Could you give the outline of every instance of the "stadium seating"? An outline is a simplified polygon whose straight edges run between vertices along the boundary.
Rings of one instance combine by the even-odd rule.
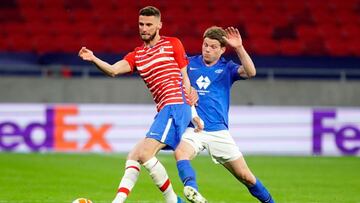
[[[65,52],[72,53],[84,45],[88,46],[96,51],[113,53],[126,52],[141,43],[138,39],[137,21],[139,8],[150,4],[158,7],[162,10],[164,24],[162,34],[176,36],[182,39],[188,53],[199,53],[202,34],[205,29],[211,25],[215,24],[219,26],[234,26],[239,28],[249,50],[252,54],[268,56],[275,55],[292,56],[297,55],[324,56],[360,56],[359,46],[360,26],[360,0],[331,0],[327,1],[317,0],[290,1],[286,0],[230,0],[226,2],[218,0],[188,0],[176,1],[154,0],[16,0],[0,1],[0,52],[34,52],[40,54],[55,52]]]

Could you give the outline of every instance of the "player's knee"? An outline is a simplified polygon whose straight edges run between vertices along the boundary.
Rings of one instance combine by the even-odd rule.
[[[180,146],[175,150],[174,156],[175,154],[175,158],[178,162],[178,160],[189,160],[193,157],[192,156],[188,150],[187,149]]]
[[[127,159],[128,160],[139,160],[138,157],[137,153],[135,152],[137,151],[132,151],[128,154]]]
[[[180,160],[184,159],[183,156],[184,158],[183,152],[184,151],[180,149],[176,149],[174,153],[175,158],[177,161]]]
[[[145,148],[141,149],[142,148],[135,148],[131,151],[130,151],[127,157],[127,160],[135,160],[139,162],[140,163],[144,163],[152,157],[154,156],[151,156],[151,152]]]
[[[153,151],[153,150],[147,148],[143,148],[145,149],[139,151],[137,154],[138,161],[143,164],[149,160],[156,155],[155,154]]]

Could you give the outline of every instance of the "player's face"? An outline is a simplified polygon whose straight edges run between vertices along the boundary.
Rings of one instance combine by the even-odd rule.
[[[160,30],[162,25],[160,21],[160,18],[153,16],[144,16],[140,15],[139,18],[139,30],[141,38],[144,42],[148,43],[154,39],[157,34],[158,36],[159,30]]]
[[[212,65],[216,63],[220,58],[221,56],[225,51],[225,47],[221,47],[220,42],[217,40],[212,39],[208,38],[204,38],[202,48],[202,54],[204,62],[208,65]]]

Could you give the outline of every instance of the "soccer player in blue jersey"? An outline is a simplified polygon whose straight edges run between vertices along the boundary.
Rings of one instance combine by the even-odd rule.
[[[268,191],[259,180],[254,175],[248,167],[241,152],[240,152],[228,130],[228,117],[230,98],[230,90],[233,83],[238,80],[253,78],[256,74],[256,70],[252,60],[244,48],[238,29],[231,27],[224,29],[215,26],[207,29],[203,35],[202,55],[189,58],[188,73],[192,86],[194,86],[199,95],[198,105],[196,108],[198,114],[204,123],[204,129],[200,130],[191,125],[183,135],[180,143],[175,152],[179,175],[184,185],[184,194],[189,201],[195,203],[204,203],[208,201],[198,192],[195,172],[190,164],[190,160],[194,158],[200,151],[207,149],[212,158],[215,163],[220,163],[238,179],[242,183],[246,186],[251,194],[263,203],[275,203]],[[234,49],[242,65],[226,60],[222,56],[226,49],[226,45]]]

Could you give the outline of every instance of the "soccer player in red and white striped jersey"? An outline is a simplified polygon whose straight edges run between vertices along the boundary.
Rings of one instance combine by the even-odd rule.
[[[167,203],[181,202],[181,199],[174,192],[166,171],[163,166],[155,156],[160,149],[168,149],[175,150],[180,141],[181,136],[191,121],[195,122],[201,130],[203,127],[199,119],[193,116],[190,108],[188,96],[191,90],[190,83],[186,69],[188,62],[184,49],[181,43],[177,38],[160,36],[159,31],[162,27],[160,11],[156,7],[149,6],[140,10],[139,15],[139,28],[140,36],[144,44],[128,54],[121,60],[112,65],[96,57],[91,50],[84,47],[79,51],[79,56],[84,60],[92,62],[102,71],[106,74],[113,77],[122,74],[138,71],[152,95],[158,112],[145,138],[139,141],[132,151],[129,153],[125,168],[125,172],[118,188],[118,192],[112,203],[120,203],[124,202],[137,180],[140,170],[142,164],[148,171],[153,180],[162,192]]]
[[[132,72],[133,71],[137,70],[152,94],[154,100],[157,106],[157,110],[160,111],[165,105],[174,104],[183,104],[187,98],[186,94],[183,95],[182,82],[183,78],[180,70],[184,70],[188,63],[183,46],[178,38],[170,37],[160,37],[159,41],[154,46],[150,47],[145,44],[141,47],[137,47],[134,51],[125,56],[125,60],[129,63]]]

